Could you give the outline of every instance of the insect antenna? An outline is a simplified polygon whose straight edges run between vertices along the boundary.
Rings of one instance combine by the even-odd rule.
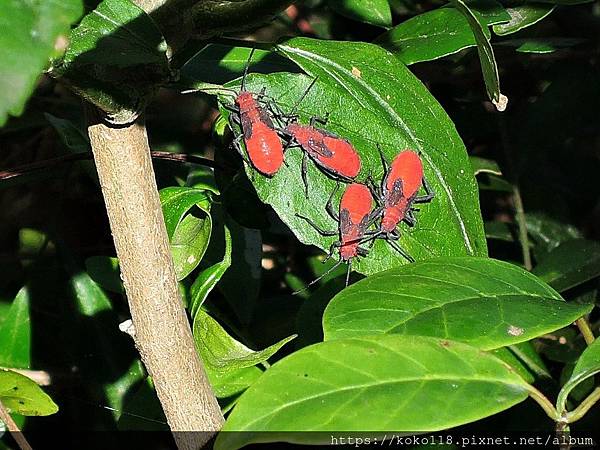
[[[245,83],[248,72],[249,66],[256,48],[253,47],[249,55],[243,74],[241,82],[241,92],[245,92]]]
[[[315,84],[318,78],[319,77],[315,77],[311,82],[310,84],[304,92],[292,107],[288,115],[286,116],[290,117],[294,116],[294,115],[298,108],[301,103]]]
[[[292,293],[292,295],[296,295],[302,292],[303,292],[316,283],[329,274],[338,267],[340,266],[340,265],[343,261],[341,258],[339,261],[330,268],[324,273],[315,279],[313,280],[303,288]]]

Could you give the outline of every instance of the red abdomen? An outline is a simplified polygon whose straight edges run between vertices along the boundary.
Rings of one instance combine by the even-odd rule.
[[[250,160],[253,166],[261,173],[268,176],[273,176],[280,168],[283,162],[284,157],[282,144],[276,131],[261,122],[256,122],[252,124],[252,131],[250,137],[245,140],[246,149]]]
[[[365,234],[369,219],[369,215],[372,209],[373,199],[371,193],[367,187],[361,184],[353,183],[348,186],[342,196],[340,203],[340,238],[341,242],[340,251],[340,256],[343,260],[347,260],[356,256],[360,240]]]
[[[397,179],[402,181],[402,197],[408,199],[412,199],[417,193],[422,183],[423,177],[423,167],[419,156],[416,152],[407,149],[396,156],[392,163],[386,178],[386,189],[391,191]]]
[[[323,166],[330,171],[348,178],[353,178],[357,176],[361,168],[361,161],[359,155],[351,144],[344,139],[325,136],[323,140],[324,144],[331,152],[332,156],[316,155],[315,157],[319,162]]]

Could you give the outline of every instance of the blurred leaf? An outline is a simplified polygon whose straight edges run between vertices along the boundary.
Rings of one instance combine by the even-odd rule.
[[[512,184],[505,179],[505,178],[488,173],[484,173],[477,178],[479,189],[483,191],[487,191],[502,192],[512,193],[513,189]]]
[[[499,111],[503,111],[507,105],[505,103],[506,99],[500,92],[500,84],[498,70],[493,50],[490,41],[490,34],[489,29],[481,24],[472,10],[461,0],[449,0],[464,16],[467,20],[477,43],[478,52],[488,97],[494,104]]]
[[[214,288],[231,264],[232,245],[230,232],[226,225],[224,225],[225,249],[223,259],[215,264],[203,270],[198,276],[190,288],[190,295],[191,299],[189,305],[190,316],[195,320],[197,313],[209,294]]]
[[[535,24],[550,14],[554,10],[555,6],[546,4],[534,3],[527,3],[527,4],[506,8],[506,12],[510,15],[510,21],[503,23],[494,25],[493,28],[494,33],[498,35],[507,35],[521,30]]]
[[[339,14],[357,21],[364,22],[385,28],[391,26],[392,22],[391,9],[388,0],[328,0],[327,2],[332,10]]]
[[[591,3],[595,0],[535,0],[538,2],[543,3],[547,3],[557,5],[564,5],[569,6],[583,4],[587,3]]]
[[[495,239],[504,241],[509,242],[514,242],[515,239],[513,233],[509,224],[505,222],[495,221],[490,221],[484,223],[485,232],[488,239]]]
[[[244,227],[255,229],[267,229],[270,224],[267,218],[268,209],[258,198],[255,190],[243,171],[239,171],[233,178],[223,191],[222,199],[229,215],[238,223]]]
[[[540,351],[545,357],[552,361],[563,363],[572,363],[576,362],[585,347],[585,343],[583,339],[574,329],[569,327],[554,332],[540,339],[541,344]]]
[[[590,311],[593,305],[577,305],[564,302],[558,293],[526,271],[514,265],[487,258],[463,257],[439,259],[419,262],[370,276],[343,290],[327,306],[323,319],[325,341],[365,335],[386,334],[408,334],[446,338],[463,342],[488,350],[526,341],[566,326]]]
[[[574,388],[582,382],[600,372],[600,340],[596,339],[581,355],[574,368],[570,378],[565,384],[558,395],[557,402],[557,410],[561,413],[566,411],[566,403],[569,395]]]
[[[187,61],[181,69],[181,81],[183,85],[199,80],[209,83],[221,84],[234,79],[242,75],[246,66],[252,49],[245,47],[235,47],[219,44],[209,44]],[[297,71],[297,67],[287,59],[269,51],[256,48],[248,69],[249,73],[269,73],[281,71],[292,72]]]
[[[263,373],[257,366],[246,367],[228,372],[222,372],[207,366],[206,371],[210,382],[215,394],[219,398],[227,398],[241,393],[258,380]]]
[[[583,283],[600,275],[600,243],[582,239],[567,241],[561,244],[542,259],[540,263],[533,269],[533,273],[557,290],[561,292]]]
[[[526,215],[526,223],[528,232],[533,238],[535,242],[534,250],[536,258],[539,260],[543,259],[544,255],[557,247],[562,243],[570,240],[583,238],[583,236],[577,228],[570,224],[556,220],[549,216],[541,212],[528,212]]]
[[[69,120],[58,118],[46,112],[44,115],[48,121],[56,131],[64,146],[73,153],[86,153],[91,151],[89,140],[86,134]]]
[[[595,388],[595,377],[589,377],[584,379],[574,387],[569,393],[566,404],[569,409],[572,405],[569,403],[576,402],[580,402]],[[566,363],[564,366],[560,374],[559,382],[560,386],[564,386],[570,379],[575,367],[575,363]],[[571,402],[568,401],[570,398]]]
[[[129,0],[103,0],[96,9],[85,16],[80,23],[70,34],[70,44],[63,58],[55,64],[52,74],[64,78],[77,93],[112,116],[112,120],[117,123],[126,123],[136,116],[140,107],[140,100],[154,90],[157,83],[165,79],[168,74],[166,51],[166,45],[160,32],[152,19],[144,11]]]
[[[389,53],[373,45],[358,43],[346,43],[297,38],[278,46],[279,51],[289,57],[318,81],[308,93],[298,112],[302,117],[332,115],[326,129],[349,139],[360,154],[363,167],[357,181],[363,180],[369,173],[381,175],[382,169],[376,143],[380,143],[388,159],[392,159],[400,149],[409,148],[422,151],[426,176],[437,195],[431,203],[421,205],[416,227],[404,230],[400,244],[417,260],[438,255],[483,255],[487,253],[475,182],[466,152],[453,124],[427,90],[404,66],[391,60]],[[337,225],[325,211],[325,204],[337,183],[325,176],[311,163],[308,168],[309,200],[305,198],[300,168],[301,152],[296,149],[286,153],[286,163],[273,178],[255,175],[253,182],[261,200],[272,206],[283,221],[303,243],[316,245],[326,251],[335,239],[323,237],[296,214],[303,213],[325,229],[336,229]],[[281,107],[289,110],[306,89],[312,78],[305,76],[274,74],[268,77],[254,76],[248,78],[248,89],[256,93],[265,85],[269,96],[276,98]],[[369,257],[356,262],[353,266],[361,273],[373,273],[396,265],[405,264],[406,260],[379,239],[373,246]],[[250,178],[255,170],[246,168]]]
[[[21,228],[19,231],[19,247],[20,252],[26,255],[30,255],[37,256],[44,248],[48,242],[48,238],[45,233],[35,229],[27,228]]]
[[[523,39],[511,39],[500,42],[496,45],[511,47],[517,47],[516,52],[527,53],[537,53],[541,54],[553,52],[563,48],[569,48],[586,41],[584,39],[568,38],[525,38]]]
[[[253,351],[229,335],[221,325],[204,311],[200,309],[195,316],[193,326],[193,332],[197,350],[201,356],[204,364],[211,367],[214,371],[223,372],[229,372],[263,363],[280,349],[284,345],[296,337],[296,335],[291,336],[261,351]]]
[[[17,294],[0,326],[0,366],[26,369],[30,368],[31,360],[31,332],[30,309],[30,299],[29,288],[25,285]]]
[[[146,377],[139,387],[124,404],[123,409],[118,420],[118,430],[153,431],[168,431],[168,427],[167,422],[150,377]]]
[[[220,433],[215,444],[215,450],[235,450],[249,443],[279,440],[301,443],[320,443],[331,437],[313,433],[297,433],[278,434],[273,431],[373,431],[436,431],[471,422],[509,408],[527,398],[528,385],[510,368],[498,359],[477,349],[461,343],[419,336],[371,336],[319,343],[296,352],[275,364],[253,385],[242,396],[228,418],[223,431],[252,431],[252,433]]]
[[[552,378],[544,362],[530,341],[514,344],[509,347],[512,353],[513,353],[534,373],[539,377]]]
[[[461,12],[451,7],[444,7],[416,15],[378,37],[375,42],[390,51],[404,63],[408,65],[420,62],[433,60],[454,54],[464,49],[476,46],[477,42],[468,22]],[[489,37],[488,25],[509,20],[510,17],[498,2],[477,1],[467,3],[476,12],[477,18],[481,23],[483,32]]]
[[[103,288],[112,292],[120,293],[124,293],[124,287],[121,278],[118,258],[106,256],[93,256],[86,259],[85,262],[86,271],[93,281],[99,284]]]
[[[477,175],[481,173],[487,173],[492,174],[498,176],[502,176],[502,172],[496,161],[484,158],[474,156],[470,156],[469,158],[473,167],[474,175]]]
[[[212,219],[210,215],[210,194],[204,190],[186,187],[168,187],[160,191],[160,199],[165,219],[165,223],[170,241],[178,282],[189,275],[199,264],[209,244],[212,228]]]
[[[42,1],[0,0],[0,31],[0,60],[2,64],[0,70],[0,126],[5,125],[8,115],[17,116],[22,114],[27,100],[34,89],[38,78],[47,65],[50,57],[60,52],[64,44],[64,35],[68,32],[70,25],[78,19],[84,10],[81,0],[65,0],[61,1],[51,0]]]
[[[0,400],[5,407],[11,412],[28,416],[45,416],[53,414],[58,411],[58,407],[52,400],[36,383],[25,376],[9,370],[4,369],[0,369]]]

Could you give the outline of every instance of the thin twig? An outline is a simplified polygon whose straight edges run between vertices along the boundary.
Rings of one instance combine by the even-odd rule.
[[[582,317],[575,322],[575,324],[579,329],[585,341],[588,346],[594,342],[595,338],[590,326],[585,317]]]
[[[519,240],[521,247],[523,260],[525,268],[529,271],[533,268],[527,228],[524,208],[519,185],[518,174],[513,161],[513,156],[511,151],[509,138],[504,116],[497,114],[502,145],[509,170],[507,173],[512,186],[512,194],[515,211],[515,219],[517,223],[519,232]]]
[[[547,397],[533,386],[529,384],[528,388],[530,397],[537,402],[551,419],[555,421],[558,421],[560,417],[559,414],[553,404],[549,401]]]
[[[81,153],[68,154],[53,158],[22,165],[11,169],[0,171],[0,180],[5,180],[28,174],[54,166],[66,163],[84,160],[88,160],[92,158],[91,152],[79,152]],[[220,165],[214,161],[203,157],[186,154],[178,154],[160,151],[152,151],[151,154],[153,159],[172,161],[182,163],[189,163],[207,166],[207,167],[223,169]]]
[[[576,409],[571,412],[567,413],[567,417],[568,423],[573,423],[585,416],[585,415],[593,405],[600,400],[600,387],[596,387],[579,405]]]
[[[4,422],[9,431],[21,450],[32,450],[32,448],[27,441],[23,434],[14,421],[0,400],[0,421]]]

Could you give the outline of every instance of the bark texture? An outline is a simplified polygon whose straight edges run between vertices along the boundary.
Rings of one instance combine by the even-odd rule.
[[[90,120],[88,129],[92,150],[104,198],[135,330],[134,339],[143,361],[152,378],[169,425],[180,449],[198,449],[221,428],[223,417],[195,348],[189,324],[180,297],[153,169],[145,126],[141,121],[125,127],[116,128],[103,123],[99,120]],[[213,433],[177,433],[183,431],[204,431]]]

